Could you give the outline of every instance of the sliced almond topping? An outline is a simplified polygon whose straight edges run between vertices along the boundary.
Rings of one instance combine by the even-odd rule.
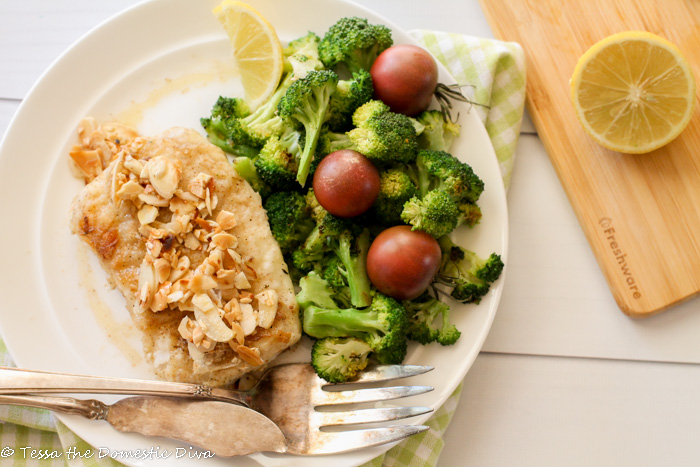
[[[247,278],[245,274],[241,271],[242,272],[238,272],[234,278],[234,284],[236,288],[241,289],[248,289],[252,286],[251,285]]]
[[[144,188],[138,183],[132,180],[129,180],[122,184],[118,190],[117,190],[116,194],[119,199],[124,199],[133,200],[138,197],[138,195],[144,193]]]
[[[217,215],[216,219],[216,223],[224,230],[229,230],[237,225],[237,222],[234,214],[230,212],[225,210],[221,210]]]
[[[142,162],[130,156],[125,158],[123,165],[131,173],[139,177],[142,172],[143,172],[144,166]]]
[[[171,266],[169,261],[164,258],[158,258],[153,264],[157,280],[159,283],[163,283],[167,281],[170,275],[171,270]]]
[[[189,249],[193,250],[197,250],[201,248],[201,243],[192,232],[189,232],[185,238],[184,245]]]
[[[138,195],[138,199],[142,201],[146,204],[158,207],[169,207],[169,201],[160,197],[156,195],[145,192]]]
[[[94,150],[88,150],[75,146],[68,154],[89,182],[102,172],[103,167],[102,164],[102,160],[99,153]]]
[[[215,307],[205,311],[196,306],[194,309],[194,314],[197,322],[202,328],[207,337],[216,342],[226,342],[232,339],[234,336],[233,330],[225,324],[219,310]]]
[[[204,173],[200,173],[188,184],[188,190],[200,199],[205,199],[206,195],[207,185],[212,178],[210,175]]]
[[[267,329],[271,327],[274,321],[277,312],[278,298],[277,293],[272,289],[268,289],[259,293],[254,297],[257,299],[258,307],[258,325],[263,328]]]
[[[149,238],[146,242],[146,248],[151,257],[155,258],[159,257],[162,250],[163,244],[158,240],[153,238]]]
[[[156,156],[146,162],[141,175],[143,177],[143,172],[146,172],[148,180],[159,195],[166,200],[172,198],[178,186],[181,176],[181,167],[179,161],[162,156]]]
[[[241,318],[239,322],[244,332],[244,335],[247,336],[253,333],[257,326],[257,321],[256,312],[250,304],[246,303],[240,303],[241,314]]]
[[[173,283],[184,277],[186,272],[190,269],[190,261],[189,257],[185,256],[181,256],[178,261],[176,267],[171,269],[170,274],[168,280]]]
[[[198,197],[189,192],[180,189],[176,189],[175,196],[180,199],[189,203],[193,209],[197,206],[195,205],[200,201]]]
[[[245,341],[245,335],[241,326],[235,321],[231,323],[231,327],[234,333],[234,339],[236,340],[237,344],[242,345]]]
[[[195,345],[197,349],[203,352],[208,352],[214,350],[216,343],[206,338],[203,338],[199,343]]]
[[[191,342],[193,338],[194,323],[188,316],[184,316],[179,325],[178,330],[182,338],[186,340]]]
[[[258,366],[263,364],[265,362],[261,359],[259,350],[256,348],[250,348],[243,345],[238,345],[236,351],[241,359],[247,363],[253,366]]]
[[[236,237],[228,233],[223,232],[214,235],[211,240],[212,242],[218,249],[223,250],[231,249],[236,247],[238,242]]]
[[[192,299],[192,302],[195,306],[203,311],[208,311],[216,307],[215,306],[210,297],[205,293],[196,293]]]
[[[139,210],[137,216],[140,224],[143,225],[150,224],[156,220],[159,211],[157,207],[150,205],[146,204]]]
[[[215,288],[217,285],[216,280],[209,276],[204,275],[200,273],[201,274],[195,274],[191,279],[188,285],[189,290],[196,294],[204,294],[207,290]]]
[[[175,303],[179,302],[179,301],[183,300],[184,296],[184,292],[182,290],[178,290],[176,291],[171,293],[167,296],[167,300],[168,304]]]
[[[90,141],[90,136],[93,132],[97,130],[98,126],[97,122],[94,118],[90,117],[85,117],[79,122],[78,129],[78,137],[80,141],[81,145],[87,147]]]
[[[163,311],[167,308],[168,304],[168,300],[167,298],[169,291],[168,292],[169,287],[165,287],[158,290],[154,296],[150,306],[150,309],[155,312]]]

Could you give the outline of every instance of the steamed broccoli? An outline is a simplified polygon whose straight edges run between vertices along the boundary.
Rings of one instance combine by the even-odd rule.
[[[406,312],[401,304],[396,300],[375,291],[372,298],[371,305],[366,308],[347,308],[343,309],[331,308],[325,308],[314,304],[307,306],[303,309],[303,329],[307,335],[319,339],[330,337],[352,337],[366,342],[371,348],[374,356],[380,363],[389,364],[397,364],[402,362],[406,355],[407,349],[407,341],[406,337],[407,321]]]
[[[450,120],[439,110],[426,110],[416,117],[417,121],[424,125],[423,131],[418,138],[419,148],[424,149],[448,152],[453,141],[459,136],[460,128],[459,124]]]
[[[483,296],[487,294],[492,283],[498,279],[503,271],[504,264],[499,254],[493,253],[485,260],[474,252],[465,249],[453,243],[449,237],[445,236],[438,240],[443,254],[442,261],[438,276],[442,281],[454,287],[451,293],[452,297],[463,303],[479,303]]]
[[[317,166],[321,159],[332,152],[344,149],[353,149],[353,145],[347,133],[341,133],[330,131],[325,125],[322,129],[317,145],[316,153],[313,164]],[[309,173],[313,172],[312,168]]]
[[[288,253],[301,244],[313,229],[315,225],[312,219],[303,194],[295,191],[288,192],[276,192],[272,194],[265,200],[264,207],[267,213],[271,231],[273,236],[279,245],[283,253]]]
[[[371,117],[390,111],[390,107],[380,100],[373,99],[358,107],[353,114],[352,118],[352,122],[355,127],[361,127]]]
[[[332,132],[345,132],[352,128],[352,120],[353,114],[357,108],[371,100],[373,93],[373,83],[369,71],[361,70],[352,74],[352,79],[346,80],[339,80],[335,92],[331,98],[328,112],[326,125]]]
[[[416,159],[416,163],[409,166],[409,175],[418,188],[418,195],[403,206],[402,219],[417,229],[423,230],[436,237],[448,234],[461,224],[472,226],[479,222],[482,212],[476,203],[484,188],[484,183],[474,172],[469,165],[460,161],[449,153],[442,151],[420,150]]]
[[[343,383],[355,377],[358,372],[366,368],[372,348],[364,341],[356,338],[329,337],[314,341],[311,353],[311,363],[318,376],[331,383]]]
[[[259,177],[275,190],[292,190],[299,187],[296,183],[296,175],[298,167],[298,161],[301,151],[299,140],[301,134],[295,130],[289,129],[281,136],[273,136],[269,138],[261,149],[258,155],[254,160],[254,164]]]
[[[313,70],[321,70],[325,68],[319,57],[318,47],[320,39],[315,33],[310,32],[306,35],[291,41],[284,50],[285,62],[285,71],[292,74],[294,80],[305,77],[307,73]]]
[[[380,188],[379,193],[371,209],[372,218],[376,222],[382,225],[389,226],[402,224],[401,215],[405,203],[417,194],[417,190],[410,178],[402,168],[397,167],[380,171]]]
[[[318,48],[321,61],[329,68],[335,67],[338,63],[342,63],[352,72],[356,72],[362,69],[368,71],[379,54],[393,44],[390,28],[383,25],[370,25],[366,19],[355,17],[346,17],[340,19],[329,29],[321,40]]]
[[[430,191],[422,198],[415,196],[405,203],[401,215],[401,219],[408,224],[412,225],[413,229],[422,230],[437,238],[450,233],[457,227],[459,218],[459,210],[457,205],[449,195],[443,190],[436,189]]]
[[[305,130],[305,140],[298,164],[297,181],[304,187],[309,173],[309,169],[315,153],[316,146],[323,122],[324,123],[331,96],[334,92],[338,81],[338,76],[332,71],[325,70],[321,71],[311,71],[303,78],[294,81],[279,101],[277,109],[280,118],[291,123],[293,127]]]
[[[232,154],[237,153],[247,157],[254,157],[257,153],[256,149],[248,146],[237,146],[231,139],[231,127],[234,120],[246,117],[250,114],[250,109],[243,99],[239,98],[226,97],[220,96],[213,106],[209,117],[201,118],[200,122],[203,128],[206,132],[209,140],[224,151]]]
[[[414,126],[410,118],[404,115],[388,111],[383,112],[375,112],[365,119],[352,117],[361,124],[347,133],[354,149],[361,153],[377,165],[385,165],[393,163],[410,163],[414,161],[418,153],[417,134]],[[358,109],[363,116],[370,107],[363,106]]]
[[[330,309],[338,307],[333,298],[333,290],[325,280],[315,272],[311,272],[307,275],[299,280],[299,285],[300,289],[296,296],[297,303],[302,310],[309,306],[314,305]]]
[[[455,344],[461,334],[459,330],[449,320],[450,306],[438,300],[427,292],[415,299],[404,301],[403,304],[408,316],[408,335],[409,339],[414,340],[424,345],[434,342],[439,342],[442,346]]]
[[[293,253],[292,259],[295,266],[302,270],[311,270],[322,258],[328,261],[329,257],[326,253],[332,253],[340,259],[339,272],[343,277],[348,288],[351,302],[353,306],[368,306],[371,300],[370,293],[371,287],[366,268],[366,259],[370,244],[370,237],[369,230],[363,229],[360,225],[346,219],[342,219],[332,215],[319,206],[312,211],[317,224],[299,249]]]

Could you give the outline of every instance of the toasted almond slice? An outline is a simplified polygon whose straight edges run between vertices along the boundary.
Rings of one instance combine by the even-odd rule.
[[[274,321],[277,311],[278,298],[275,290],[271,289],[267,289],[259,293],[254,297],[257,299],[258,307],[258,314],[257,321],[259,326],[266,329],[270,328]]]
[[[223,230],[229,230],[237,225],[237,223],[235,215],[229,211],[221,210],[216,217],[216,221]]]
[[[252,348],[242,345],[237,345],[236,351],[241,359],[247,363],[253,366],[258,366],[263,364],[265,362],[261,359],[259,350],[256,348]]]
[[[256,313],[251,304],[245,303],[240,303],[241,314],[241,318],[239,323],[244,332],[244,335],[247,336],[253,333],[257,326],[257,318]]]
[[[220,310],[214,306],[208,310],[203,310],[196,306],[195,305],[194,312],[195,318],[202,328],[207,337],[216,342],[226,342],[234,338],[234,332],[224,322],[220,314]]]
[[[146,204],[141,207],[138,212],[137,216],[140,224],[145,225],[150,224],[156,220],[159,211],[157,207],[150,205]]]
[[[238,242],[236,237],[228,233],[223,232],[214,235],[211,240],[212,242],[218,249],[223,250],[231,249],[236,247]]]

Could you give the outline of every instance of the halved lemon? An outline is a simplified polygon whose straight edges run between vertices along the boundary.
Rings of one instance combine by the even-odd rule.
[[[249,5],[235,0],[225,0],[219,5],[213,11],[229,37],[233,51],[233,57],[240,73],[246,101],[253,109],[265,101],[276,89],[280,81],[283,71],[283,50],[277,34],[273,26],[256,10]]]
[[[695,81],[689,64],[678,48],[666,39],[647,32],[629,31],[612,35],[595,44],[579,59],[571,80],[571,94],[574,107],[584,129],[598,142],[609,149],[625,153],[646,153],[665,145],[678,136],[691,120],[695,98]]]

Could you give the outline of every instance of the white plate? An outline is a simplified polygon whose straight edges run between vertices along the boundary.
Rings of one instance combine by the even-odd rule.
[[[4,252],[4,273],[0,285],[3,307],[0,322],[1,333],[17,364],[24,368],[110,376],[154,378],[142,359],[139,341],[132,329],[122,296],[108,287],[105,275],[87,249],[68,230],[70,202],[83,185],[71,172],[67,152],[76,141],[75,128],[82,117],[90,115],[101,121],[122,117],[132,121],[143,134],[154,134],[175,125],[201,129],[198,118],[206,116],[218,95],[240,95],[240,84],[227,67],[230,51],[226,36],[210,11],[219,1],[155,0],[130,8],[93,30],[64,53],[39,80],[20,107],[0,148],[0,197],[4,221],[0,236]],[[435,371],[408,381],[435,386],[435,391],[400,403],[439,408],[463,379],[480,350],[494,318],[503,283],[502,277],[479,306],[454,305],[452,315],[463,336],[454,347],[411,346],[406,363],[434,365]],[[471,164],[487,185],[479,202],[485,217],[476,228],[459,230],[458,242],[482,254],[498,251],[507,260],[507,206],[500,171],[489,138],[475,112],[458,103],[462,133],[452,151]],[[361,7],[339,0],[303,0],[292,3],[272,0],[250,0],[276,27],[283,42],[303,35],[310,30],[322,35],[339,17],[356,15],[393,27],[395,43],[411,43],[413,39],[386,20]],[[118,459],[130,465],[168,465],[180,443],[115,432],[108,424],[62,415],[61,420],[93,446],[128,456]],[[188,445],[177,465],[289,465],[290,456],[258,454],[233,460],[216,459],[192,460]],[[385,446],[332,457],[334,465],[357,465],[370,460],[391,447]],[[155,448],[169,459],[146,460],[137,456],[135,450]],[[326,458],[293,458],[294,465],[325,466],[332,459]],[[308,360],[308,346],[302,345],[284,360]],[[454,81],[441,66],[440,82]],[[410,421],[424,424],[428,415]],[[141,120],[134,111],[143,110]]]

